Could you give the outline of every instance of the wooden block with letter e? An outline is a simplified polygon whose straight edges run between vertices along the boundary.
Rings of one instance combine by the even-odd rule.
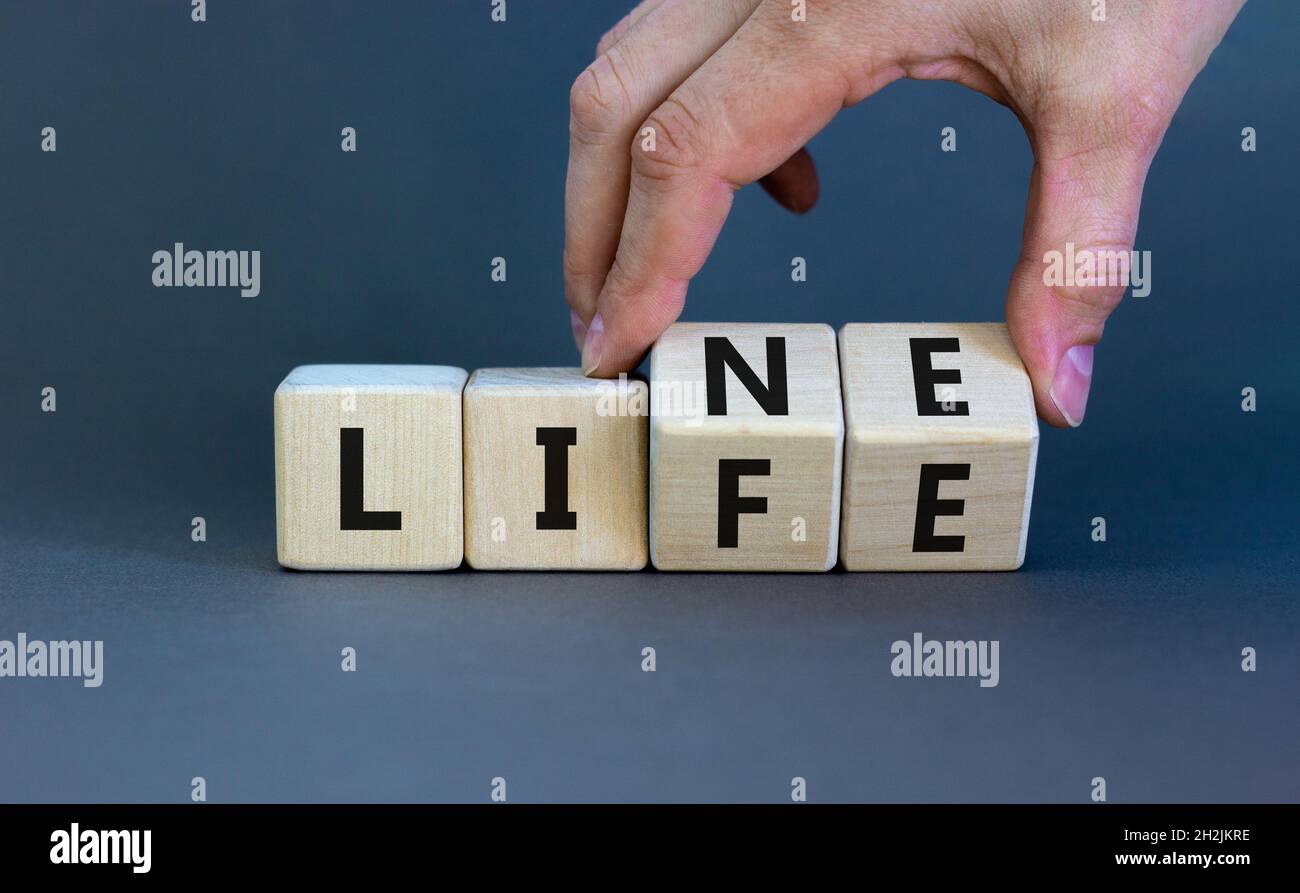
[[[1023,563],[1038,444],[1038,428],[1030,381],[1004,324],[849,324],[839,332],[846,419],[845,486],[840,555],[848,570],[1014,570]]]
[[[463,369],[433,366],[351,365],[312,365],[295,368],[276,390],[274,402],[278,562],[287,567],[311,570],[436,570],[457,567],[463,558],[461,393],[467,376]]]
[[[536,569],[639,570],[647,563],[647,467],[649,396],[645,381],[624,377],[617,381],[589,379],[579,369],[518,368],[475,370],[464,392],[465,443],[466,559],[475,569]]]
[[[650,353],[652,391],[650,517],[651,558],[656,568],[667,570],[764,571],[825,571],[834,566],[837,555],[843,423],[835,333],[828,326],[799,324],[678,324],[667,329]]]

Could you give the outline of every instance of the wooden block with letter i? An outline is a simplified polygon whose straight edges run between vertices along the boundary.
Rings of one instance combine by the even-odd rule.
[[[450,366],[312,365],[295,368],[274,393],[277,531],[279,564],[306,570],[440,570],[459,566],[463,555],[462,450],[461,395],[467,372]]]
[[[647,562],[647,453],[649,397],[645,381],[623,377],[616,381],[586,378],[579,369],[522,368],[476,370],[464,392],[465,441],[466,559],[476,569],[534,569],[639,570]]]
[[[837,554],[842,450],[844,432],[835,333],[828,326],[799,324],[678,324],[669,328],[655,344],[651,356],[650,544],[654,566],[665,570],[762,571],[825,571],[834,566]]]
[[[844,503],[840,555],[847,570],[1015,570],[1024,560],[1038,443],[1038,427],[1030,381],[1004,324],[849,324],[839,335],[846,428]]]

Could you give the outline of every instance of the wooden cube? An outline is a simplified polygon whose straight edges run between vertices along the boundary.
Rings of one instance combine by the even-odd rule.
[[[464,391],[465,444],[466,558],[473,569],[530,569],[639,570],[647,563],[647,464],[649,397],[645,381],[624,377],[618,381],[589,379],[579,369],[477,369]]]
[[[1014,570],[1023,564],[1038,444],[1038,428],[1031,384],[1004,324],[849,324],[839,335],[846,424],[845,489],[840,555],[848,570]]]
[[[283,566],[308,570],[436,570],[456,567],[462,560],[461,393],[467,376],[463,369],[436,366],[348,365],[314,365],[295,368],[274,393],[278,558]]]
[[[835,333],[826,325],[782,324],[675,324],[662,335],[651,352],[650,547],[654,566],[665,570],[754,571],[826,571],[835,565],[837,555],[843,423]]]

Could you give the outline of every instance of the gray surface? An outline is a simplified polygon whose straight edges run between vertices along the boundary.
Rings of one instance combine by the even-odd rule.
[[[806,776],[812,800],[1086,800],[1092,776],[1106,776],[1111,800],[1298,800],[1297,752],[1297,391],[1295,274],[1297,15],[1288,3],[1250,3],[1181,109],[1150,175],[1137,247],[1154,251],[1153,295],[1123,304],[1098,351],[1093,403],[1080,431],[1043,431],[1027,563],[1019,574],[762,576],[505,574],[335,575],[283,572],[275,566],[270,394],[291,366],[312,362],[441,363],[473,367],[573,363],[559,276],[567,89],[618,4],[511,4],[508,25],[491,26],[483,4],[385,4],[383,15],[356,4],[224,4],[193,26],[181,4],[5,4],[0,10],[0,262],[6,275],[0,329],[0,637],[104,639],[105,684],[90,690],[69,679],[0,679],[0,800],[188,800],[190,777],[205,775],[211,800],[485,800],[490,777],[506,776],[511,800],[785,800],[792,775]],[[1029,156],[1008,112],[951,85],[903,83],[845,114],[811,145],[823,175],[823,205],[799,220],[747,189],[691,297],[686,318],[821,321],[997,318],[1018,242]],[[197,247],[263,250],[263,294],[151,288],[149,255],[179,239]],[[1001,685],[983,690],[971,679],[893,679],[888,645],[913,634],[1001,640]],[[40,126],[59,127],[58,155],[37,152]],[[788,257],[809,257],[809,283],[789,283]],[[960,152],[940,157],[937,132],[956,125]],[[343,124],[359,128],[360,152],[337,151]],[[1260,130],[1260,153],[1237,150],[1245,123]],[[488,260],[508,256],[509,283],[490,283]],[[1258,387],[1260,412],[1241,413],[1239,390]],[[189,542],[191,516],[207,517],[209,542]],[[1108,518],[1109,543],[1089,541],[1092,516]],[[658,673],[639,672],[642,646],[658,648]],[[44,385],[58,387],[58,413],[38,411]],[[1259,672],[1240,672],[1240,648],[1258,648]],[[342,647],[358,649],[359,672],[339,672]]]

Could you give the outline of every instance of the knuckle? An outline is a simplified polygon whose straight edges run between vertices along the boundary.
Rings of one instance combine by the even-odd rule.
[[[651,181],[669,181],[702,167],[707,156],[707,140],[701,118],[681,96],[674,94],[659,107],[638,129],[631,151],[633,175]]]
[[[598,57],[604,54],[621,39],[628,30],[630,19],[630,15],[624,17],[621,21],[602,35],[596,47],[596,56]]]
[[[623,68],[623,63],[617,59],[615,50],[607,50],[580,74],[570,89],[570,134],[577,142],[598,143],[606,142],[624,131],[632,118],[632,102]]]
[[[1085,234],[1083,243],[1067,247],[1066,263],[1073,266],[1048,284],[1048,290],[1060,311],[1077,320],[1092,322],[1105,319],[1120,303],[1130,283],[1133,272],[1132,239],[1125,241],[1118,231],[1096,232]],[[1094,239],[1087,239],[1088,235],[1098,236]]]
[[[573,141],[584,144],[598,142],[607,137],[612,124],[612,110],[602,92],[598,81],[592,70],[588,67],[575,81],[570,92],[570,133]]]
[[[1077,320],[1089,322],[1106,318],[1121,303],[1126,287],[1109,285],[1095,286],[1073,285],[1052,286],[1052,295],[1058,308],[1065,314]]]

